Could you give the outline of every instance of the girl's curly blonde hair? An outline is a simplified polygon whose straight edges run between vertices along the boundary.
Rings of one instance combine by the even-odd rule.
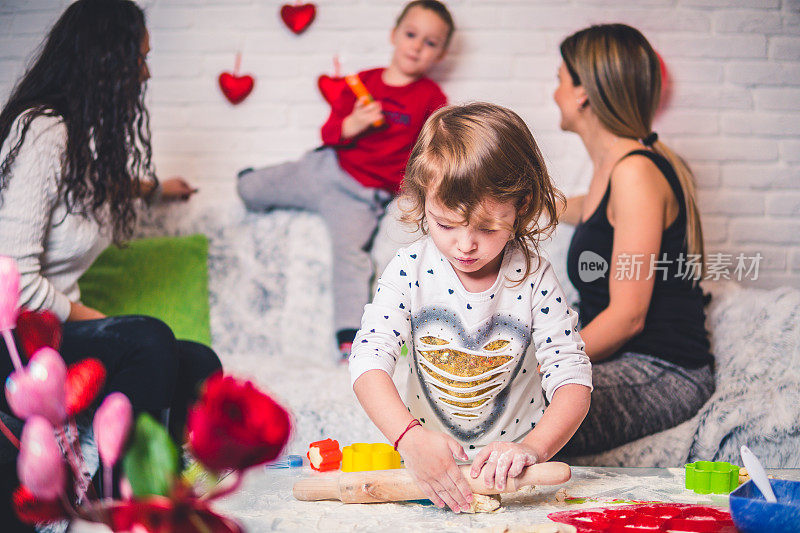
[[[479,102],[441,108],[430,116],[423,127],[408,161],[399,204],[402,211],[401,219],[426,233],[425,212],[426,197],[430,194],[444,207],[460,215],[466,224],[473,218],[482,223],[495,224],[482,205],[485,200],[490,199],[500,202],[512,201],[517,209],[512,239],[524,254],[526,265],[525,272],[518,284],[539,266],[538,243],[551,234],[557,223],[557,201],[564,202],[564,195],[553,185],[540,151],[528,127],[516,113],[498,105]],[[537,263],[533,268],[534,255]]]

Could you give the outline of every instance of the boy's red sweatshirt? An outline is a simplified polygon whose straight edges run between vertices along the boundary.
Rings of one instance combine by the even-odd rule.
[[[447,103],[446,97],[437,84],[425,76],[407,85],[398,87],[386,85],[382,80],[383,67],[358,73],[360,78],[375,100],[381,104],[386,124],[379,128],[372,127],[353,139],[342,139],[342,122],[353,110],[357,98],[348,87],[342,91],[342,95],[333,103],[331,114],[321,130],[323,144],[335,147],[341,167],[355,179],[366,187],[386,189],[394,193],[398,192],[410,152],[426,119],[437,109]]]

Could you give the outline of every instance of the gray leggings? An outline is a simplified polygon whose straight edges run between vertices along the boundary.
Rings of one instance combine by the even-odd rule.
[[[373,271],[368,249],[380,219],[392,195],[386,191],[364,187],[340,167],[333,148],[323,148],[306,153],[299,160],[269,167],[241,172],[237,187],[239,195],[249,210],[260,211],[275,208],[299,208],[320,214],[328,227],[333,247],[333,289],[335,313],[334,321],[336,330],[357,330],[360,326],[363,309],[369,298],[369,286]]]
[[[558,455],[577,456],[602,452],[651,434],[673,427],[695,415],[715,390],[714,376],[710,365],[695,369],[688,369],[649,355],[626,352],[610,360],[593,364],[593,389],[589,413],[576,433]]]

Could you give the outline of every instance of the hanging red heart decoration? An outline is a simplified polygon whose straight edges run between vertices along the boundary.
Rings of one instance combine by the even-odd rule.
[[[315,18],[316,14],[316,7],[313,3],[302,4],[298,4],[292,5],[282,5],[280,15],[283,21],[290,30],[296,34],[300,34],[308,28]]]
[[[318,77],[318,87],[322,95],[328,103],[332,105],[341,95],[343,91],[347,86],[343,77],[333,77],[323,74]]]
[[[656,114],[660,114],[669,104],[672,94],[672,81],[670,73],[662,56],[656,52],[656,56],[658,57],[661,77],[661,97],[659,105],[656,111]]]
[[[333,65],[333,74],[329,76],[325,74],[319,76],[317,83],[319,91],[327,102],[331,105],[340,97],[342,93],[347,87],[344,77],[341,74],[341,66],[338,54],[332,57]]]
[[[29,358],[30,356],[41,348],[46,346],[58,351],[61,341],[61,324],[57,317],[49,311],[40,311],[36,312],[27,310],[23,310],[17,318],[17,324],[16,328],[17,336],[21,343],[24,354]]]
[[[222,72],[219,77],[219,85],[224,95],[231,103],[235,105],[241,102],[250,94],[254,87],[254,78],[249,75],[240,76],[226,72]]]
[[[72,417],[89,407],[102,389],[106,378],[106,370],[100,360],[89,358],[69,366],[67,370],[66,387],[66,406],[68,415]]]
[[[237,52],[233,73],[224,72],[220,74],[218,81],[221,89],[224,95],[231,103],[235,105],[243,101],[250,93],[253,89],[254,85],[254,78],[249,75],[238,76],[241,59],[241,52]]]

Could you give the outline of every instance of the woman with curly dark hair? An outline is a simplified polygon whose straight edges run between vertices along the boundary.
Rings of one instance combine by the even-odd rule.
[[[106,317],[98,311],[81,304],[77,280],[110,242],[120,243],[131,236],[136,217],[135,200],[144,195],[187,196],[193,191],[181,180],[168,180],[160,188],[152,166],[149,119],[144,103],[145,83],[149,76],[146,60],[150,42],[142,10],[130,0],[80,0],[70,5],[51,30],[35,60],[14,89],[0,116],[0,254],[15,258],[21,274],[21,305],[31,310],[50,310],[64,323],[61,353],[68,364],[89,356],[101,359],[109,372],[105,392],[120,391],[128,396],[136,410],[150,412],[163,419],[169,418],[173,435],[181,435],[185,410],[200,381],[221,367],[213,350],[196,343],[176,340],[169,327],[157,319],[141,316]],[[7,354],[0,354],[0,378],[12,371]],[[0,398],[0,410],[9,411],[4,398]]]

